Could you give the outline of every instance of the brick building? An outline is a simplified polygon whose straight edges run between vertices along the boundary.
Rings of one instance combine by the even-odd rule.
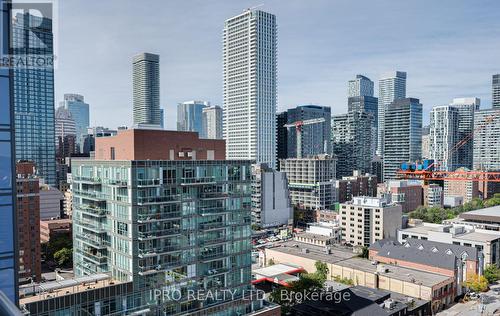
[[[402,210],[404,213],[413,211],[418,207],[424,205],[423,198],[423,189],[421,181],[401,180],[391,180],[379,185],[377,191],[377,196],[382,197],[386,197],[388,201],[402,205]]]
[[[345,176],[340,180],[336,180],[336,186],[338,197],[338,202],[343,203],[349,201],[351,201],[353,197],[358,196],[362,196],[377,197],[377,176],[369,174],[362,174],[358,171],[354,171],[352,176]]]
[[[49,242],[53,238],[57,236],[65,236],[69,239],[73,238],[72,237],[72,219],[55,219],[53,220],[44,220],[40,221],[40,240],[42,243]]]

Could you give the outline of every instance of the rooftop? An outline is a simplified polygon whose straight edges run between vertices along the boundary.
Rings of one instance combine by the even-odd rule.
[[[296,236],[297,237],[322,241],[327,241],[332,239],[335,237],[326,236],[312,233],[304,232],[302,233],[297,233]]]
[[[456,239],[471,241],[482,242],[489,242],[500,238],[500,233],[492,231],[490,232],[486,232],[482,230],[473,230],[465,228],[464,232],[455,234],[452,236]],[[451,226],[451,225],[436,224],[426,223],[422,223],[424,224],[400,230],[406,234],[413,234],[427,235],[432,232],[441,233],[446,233],[451,234],[453,233],[444,231],[443,232],[443,228]]]
[[[467,212],[466,212],[459,215],[459,217],[467,220],[471,220],[473,221],[477,220],[482,221],[486,221],[500,223],[500,205],[499,205],[491,207]]]
[[[289,263],[285,263],[287,264],[277,264],[270,266],[258,269],[252,271],[253,274],[265,277],[273,277],[281,274],[288,273],[295,273],[300,270],[303,270],[303,267]]]
[[[315,258],[313,259],[329,263],[334,263],[357,256],[357,254],[353,252],[351,248],[338,246],[333,245],[329,247],[330,251],[330,255],[325,252],[325,247],[307,244],[296,241],[288,241],[279,244],[275,247],[268,248],[271,250],[276,251],[307,258]],[[307,249],[307,253],[303,253],[304,249]]]

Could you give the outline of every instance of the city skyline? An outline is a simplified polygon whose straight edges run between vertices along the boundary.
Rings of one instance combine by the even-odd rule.
[[[494,59],[495,53],[500,51],[499,10],[493,10],[500,5],[493,1],[485,2],[481,8],[468,4],[450,6],[450,0],[433,5],[432,12],[426,9],[428,1],[407,5],[385,1],[377,7],[368,2],[355,3],[318,1],[312,5],[296,1],[288,2],[287,6],[274,1],[258,8],[276,15],[278,20],[278,111],[304,104],[316,104],[332,107],[332,115],[347,112],[347,82],[359,73],[367,76],[377,84],[374,91],[378,91],[377,82],[383,72],[400,69],[408,73],[408,95],[419,98],[424,106],[424,122],[427,123],[430,110],[434,105],[447,104],[449,99],[457,97],[480,97],[484,108],[491,106],[491,76],[500,70]],[[77,29],[82,23],[77,13],[85,13],[89,8],[76,2],[68,1],[60,5],[61,16],[65,16],[65,28],[60,30],[61,44],[58,53],[59,66],[56,70],[56,100],[61,100],[64,93],[78,93],[85,95],[91,105],[92,117],[91,125],[101,125],[112,127],[125,124],[131,126],[132,84],[129,61],[132,56],[142,51],[150,51],[161,55],[161,106],[165,108],[165,128],[175,130],[175,105],[187,99],[203,99],[222,106],[222,32],[224,20],[256,4],[251,2],[234,3],[221,1],[214,4],[192,3],[175,6],[152,1],[146,9],[139,4],[110,1],[99,5],[89,28],[99,27],[101,19],[112,20],[106,31],[84,32]],[[352,13],[358,10],[371,12],[379,17],[371,21],[372,27],[352,28]],[[133,18],[136,23],[146,22],[157,14],[165,16],[152,27],[123,30],[123,26]],[[426,15],[426,23],[398,23],[422,14]],[[95,52],[83,57],[80,47],[88,42]],[[79,69],[87,69],[88,75],[75,77],[73,73]],[[192,14],[188,17],[179,13],[188,5]],[[108,69],[103,75],[93,76],[103,69]],[[355,43],[363,43],[362,51],[356,47]],[[202,55],[195,47],[204,47]],[[397,11],[398,19],[389,18]],[[124,116],[112,115],[119,110]],[[76,35],[80,41],[70,41]],[[172,44],[183,49],[171,49]],[[118,13],[108,14],[118,8]],[[383,38],[376,34],[387,34]]]

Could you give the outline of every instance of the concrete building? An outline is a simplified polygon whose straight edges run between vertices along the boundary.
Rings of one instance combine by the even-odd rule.
[[[492,76],[492,107],[495,108],[500,108],[500,74],[496,74]]]
[[[366,96],[373,97],[374,93],[374,83],[369,78],[362,75],[358,74],[355,79],[349,80],[348,85],[348,98],[353,97]]]
[[[288,182],[292,204],[300,209],[310,210],[321,209],[330,209],[332,205],[336,202],[335,183],[335,179],[336,159],[326,155],[319,155],[311,158],[291,158],[280,161],[280,170],[286,174]]]
[[[211,106],[203,108],[202,119],[202,137],[210,139],[223,139],[223,112],[221,107],[217,106]]]
[[[309,157],[322,154],[331,154],[331,108],[329,107],[316,105],[303,105],[287,110],[287,123],[292,124],[296,122],[319,118],[323,118],[325,122],[316,124],[304,125],[301,129],[301,152],[299,157],[297,151],[297,134],[294,127],[289,129],[287,139],[287,157],[291,158],[304,157]]]
[[[49,219],[53,219],[60,218],[62,214],[62,204],[64,197],[62,193],[58,189],[45,184],[40,184],[39,197],[40,195],[40,219],[42,220]]]
[[[358,196],[362,196],[377,197],[377,177],[373,175],[369,174],[364,174],[356,170],[355,169],[352,176],[342,177],[342,180],[336,180],[337,201],[340,203],[343,203],[347,201],[351,201],[353,197]]]
[[[288,128],[283,126],[288,123],[288,111],[283,111],[285,112],[278,113],[276,118],[277,124],[276,123],[277,133],[277,163],[276,165],[279,170],[280,167],[279,160],[288,158]]]
[[[474,134],[473,145],[473,164],[474,170],[493,171],[500,171],[500,108],[494,108],[496,109],[483,110],[475,112],[474,123],[476,130]]]
[[[472,97],[470,98],[454,98],[450,106],[457,108],[459,113],[458,123],[459,133],[458,140],[468,139],[474,132],[474,139],[476,136],[474,131],[475,129],[475,114],[480,108],[480,99]],[[458,167],[463,167],[472,169],[473,165],[473,141],[469,140],[458,148]]]
[[[378,186],[377,192],[377,196],[382,197],[386,197],[387,200],[401,205],[404,213],[410,212],[414,210],[418,207],[424,205],[423,194],[422,182],[417,180],[418,181],[406,180],[392,180]]]
[[[429,159],[430,157],[430,127],[428,126],[424,126],[422,129],[422,159]]]
[[[43,243],[49,242],[52,239],[58,237],[62,237],[70,239],[72,238],[72,220],[68,218],[63,219],[57,219],[41,220],[39,226],[40,224],[40,241]]]
[[[456,196],[463,197],[463,204],[471,201],[475,198],[479,197],[479,186],[478,181],[464,181],[466,180],[461,181],[445,180],[444,183],[444,198]],[[464,172],[470,171],[466,168],[460,168],[456,170]]]
[[[386,107],[384,128],[383,173],[384,180],[394,180],[402,162],[416,161],[421,159],[422,153],[422,105],[418,99],[412,98],[406,98],[394,101]]]
[[[71,112],[64,107],[65,106],[61,106],[56,110],[55,119],[55,132],[56,140],[55,138],[56,150],[61,157],[61,153],[64,155],[67,151],[68,156],[76,152],[77,148],[76,147],[76,135],[77,133],[75,120],[73,118]],[[69,137],[73,137],[72,146],[68,146],[68,150],[64,150],[65,146],[63,145]]]
[[[378,98],[371,96],[359,96],[355,97],[348,97],[348,112],[363,111],[369,114],[371,114],[372,118],[371,141],[371,146],[372,150],[371,157],[375,156],[376,152],[378,132]]]
[[[414,226],[404,229],[398,230],[398,241],[404,243],[408,238],[417,239],[475,248],[478,252],[478,260],[480,264],[479,272],[482,272],[484,267],[490,264],[496,265],[500,265],[500,232],[474,228],[458,224],[435,224],[422,222],[418,221]]]
[[[372,123],[373,117],[367,113],[362,111],[354,111],[346,114],[334,116],[332,127],[332,137],[333,153],[337,158],[337,178],[352,175],[353,170],[359,170],[364,173],[370,172],[372,156],[371,147],[372,135],[371,137],[372,127]]]
[[[455,107],[446,105],[444,106],[436,106],[431,110],[430,117],[429,148],[429,158],[435,160],[434,168],[439,171],[454,171],[459,167],[458,156],[458,151],[455,150],[455,146],[459,141],[459,110]]]
[[[157,126],[159,129],[161,124],[160,101],[160,85],[159,62],[160,56],[155,54],[147,53],[141,53],[133,56],[133,121],[135,126],[147,125]]]
[[[423,200],[424,206],[429,207],[442,207],[444,202],[444,200],[443,187],[437,184],[433,183],[427,185],[423,185]]]
[[[324,222],[309,223],[306,232],[307,234],[323,236],[332,238],[334,243],[340,243],[342,238],[341,227],[339,226],[339,222],[326,222],[322,221]]]
[[[18,231],[17,231],[19,251],[19,284],[25,284],[31,282],[41,282],[41,257],[40,234],[40,203],[39,180],[35,175],[35,165],[31,162],[17,162],[16,167],[17,201],[16,205],[17,209],[17,223]]]
[[[376,241],[387,238],[395,238],[397,229],[401,228],[402,224],[402,206],[394,204],[388,204],[386,200],[382,198],[364,197],[354,197],[352,201],[340,204],[340,212],[341,219],[340,226],[342,230],[342,238],[348,244],[355,246],[368,246]]]
[[[277,88],[277,31],[276,16],[272,14],[258,10],[246,10],[246,11],[225,21],[223,33],[223,84],[224,134],[227,148],[226,159],[246,159],[253,160],[259,163],[266,163],[275,170],[276,158],[276,110]]]
[[[444,224],[457,224],[465,226],[469,228],[483,229],[493,231],[500,231],[500,206],[496,206],[472,211],[461,213],[457,218],[443,221]]]
[[[120,282],[132,282],[134,290],[150,293],[151,288],[166,287],[180,291],[189,288],[195,291],[213,291],[220,288],[235,290],[235,296],[215,301],[208,297],[204,300],[194,300],[182,292],[185,305],[172,300],[157,300],[150,302],[149,294],[138,297],[134,303],[141,305],[151,302],[148,307],[152,314],[166,309],[173,315],[188,313],[211,314],[223,308],[229,313],[245,313],[252,308],[253,302],[243,300],[243,291],[251,288],[251,246],[250,242],[251,204],[251,170],[249,161],[231,160],[218,160],[225,156],[224,140],[199,139],[197,133],[133,129],[120,132],[115,136],[96,139],[96,160],[74,160],[72,167],[72,186],[74,197],[73,224],[74,270],[77,277],[99,273],[107,273]]]
[[[71,113],[71,116],[75,123],[76,133],[75,131],[77,148],[79,152],[82,150],[83,141],[83,137],[86,133],[87,129],[90,125],[90,115],[89,104],[85,103],[84,96],[77,94],[64,94],[64,99],[59,104]],[[57,133],[57,126],[56,131]]]
[[[274,227],[292,224],[293,218],[293,211],[291,204],[287,178],[285,173],[272,170],[264,164],[257,164],[252,166],[252,223],[263,228]]]
[[[396,71],[384,73],[379,80],[378,116],[378,128],[377,151],[377,155],[383,156],[384,150],[385,127],[385,114],[389,105],[396,100],[406,98],[406,79],[407,75],[406,72]]]
[[[188,131],[197,132],[201,137],[206,138],[208,137],[204,137],[203,122],[203,113],[204,109],[210,106],[210,103],[205,101],[187,101],[178,104],[177,109],[177,131]]]

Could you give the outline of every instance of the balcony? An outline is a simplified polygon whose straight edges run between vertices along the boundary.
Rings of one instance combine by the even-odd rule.
[[[96,216],[106,216],[107,214],[107,210],[100,208],[96,206],[91,205],[79,204],[75,204],[74,207],[75,211],[79,211],[82,212]]]
[[[157,186],[161,185],[160,184],[160,179],[138,179],[136,182],[137,186],[140,187]]]
[[[148,240],[161,238],[169,236],[178,235],[182,232],[180,228],[175,228],[173,229],[165,230],[153,231],[155,230],[144,232],[138,232],[138,239],[141,240]]]
[[[99,192],[83,191],[75,191],[74,194],[75,197],[81,197],[87,199],[98,201],[106,201],[108,198],[108,196]]]
[[[85,257],[88,260],[98,265],[106,264],[108,259],[107,256],[104,256],[100,254],[96,254],[80,249],[76,249],[76,253],[78,253]]]
[[[180,196],[181,195],[177,194],[175,195],[163,196],[138,197],[137,198],[137,202],[139,205],[158,204],[180,200]]]
[[[188,185],[199,185],[212,184],[216,184],[215,177],[192,177],[186,178],[188,177],[182,177],[181,180],[181,186]]]
[[[166,253],[181,251],[192,248],[192,246],[186,245],[188,246],[180,245],[176,245],[174,246],[160,247],[154,248],[142,249],[138,248],[138,256],[141,258],[153,257],[159,255],[168,254]]]
[[[182,212],[181,211],[177,212],[161,213],[156,213],[138,214],[138,223],[146,223],[159,221],[166,220],[170,220],[183,217],[182,216]]]
[[[105,231],[105,229],[103,228],[101,223],[92,221],[85,220],[81,219],[73,218],[73,223],[82,227],[88,229],[97,233],[104,233]]]
[[[225,228],[227,225],[227,223],[223,222],[212,222],[210,223],[199,223],[199,229],[204,230],[216,229]]]
[[[109,242],[103,239],[97,238],[89,234],[77,234],[76,233],[75,238],[80,241],[87,244],[99,249],[104,249],[111,244]]]

